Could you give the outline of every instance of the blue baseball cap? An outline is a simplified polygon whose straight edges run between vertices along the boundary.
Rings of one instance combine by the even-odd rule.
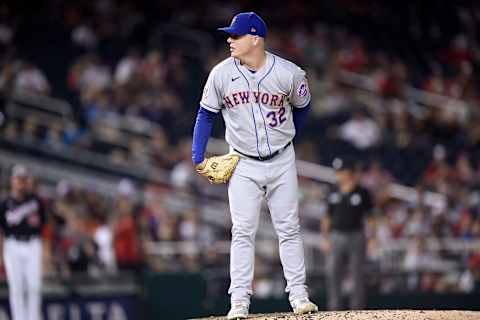
[[[237,14],[233,19],[229,27],[218,28],[217,30],[223,31],[229,34],[234,35],[240,36],[248,34],[259,36],[264,38],[266,37],[267,29],[266,24],[262,18],[253,12],[246,12]]]

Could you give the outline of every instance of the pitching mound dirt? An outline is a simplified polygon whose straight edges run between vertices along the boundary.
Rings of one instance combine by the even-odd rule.
[[[453,310],[390,310],[367,310],[365,311],[349,311],[327,312],[321,312],[301,316],[290,313],[258,314],[253,314],[248,317],[248,319],[262,320],[480,320],[480,312]],[[227,317],[207,317],[209,318],[195,319],[198,320],[225,320]]]

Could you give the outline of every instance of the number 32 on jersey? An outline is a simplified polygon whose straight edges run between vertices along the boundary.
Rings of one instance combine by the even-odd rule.
[[[285,107],[282,106],[280,109],[273,111],[268,112],[266,115],[266,117],[269,121],[268,125],[271,127],[275,127],[282,124],[283,123],[287,120],[285,115],[286,111]]]

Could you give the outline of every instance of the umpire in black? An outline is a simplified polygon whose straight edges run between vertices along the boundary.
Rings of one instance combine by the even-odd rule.
[[[344,266],[348,266],[353,284],[349,305],[350,309],[364,309],[366,305],[366,298],[364,268],[366,260],[366,241],[364,231],[364,220],[373,207],[369,192],[358,184],[358,178],[356,164],[352,158],[345,157],[343,158],[335,158],[333,162],[337,183],[328,196],[328,213],[322,223],[322,229],[328,234],[330,249],[327,260],[327,301],[329,310],[340,310],[344,308],[342,304],[342,284],[347,270]]]

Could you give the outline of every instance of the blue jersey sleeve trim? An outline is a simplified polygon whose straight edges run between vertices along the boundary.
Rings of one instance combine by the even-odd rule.
[[[193,133],[192,148],[192,160],[195,166],[204,160],[204,156],[209,138],[212,130],[214,121],[217,115],[217,113],[208,110],[201,105],[200,105],[195,124]]]
[[[305,124],[307,117],[308,114],[311,108],[311,106],[309,102],[305,107],[301,108],[292,108],[292,112],[293,120],[296,132],[295,137],[297,138],[302,130]]]

